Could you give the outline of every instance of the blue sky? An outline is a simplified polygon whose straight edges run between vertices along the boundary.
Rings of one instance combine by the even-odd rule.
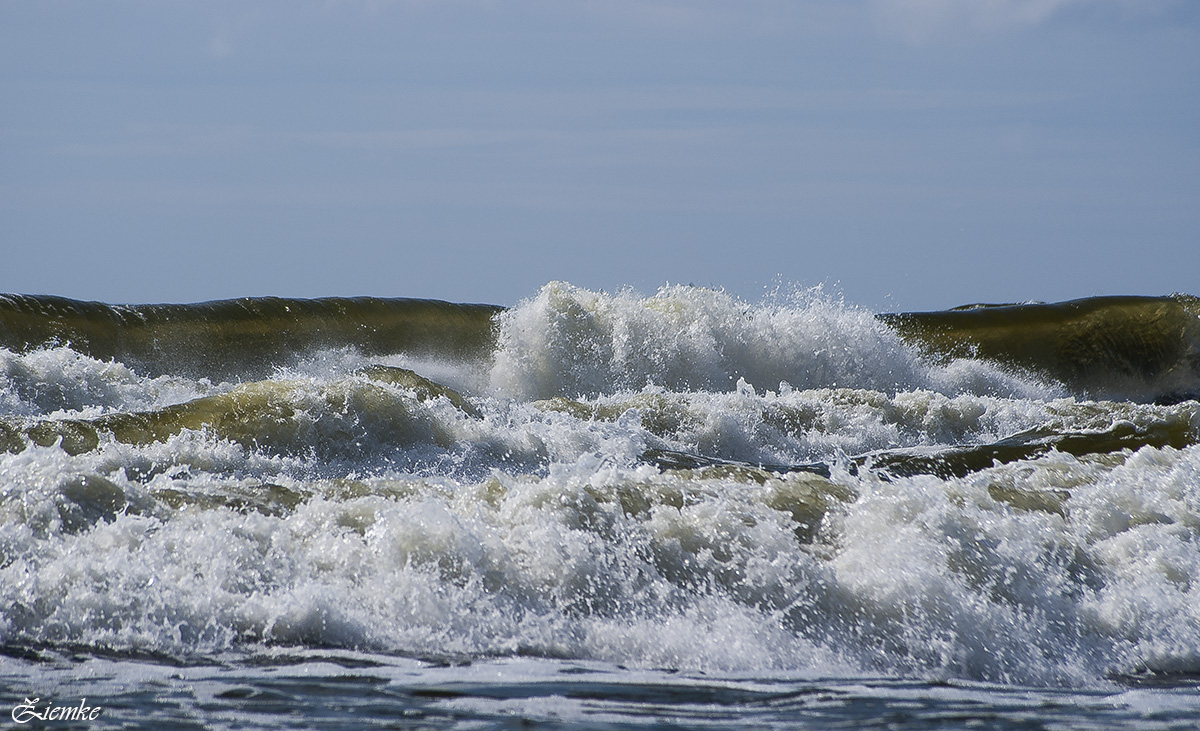
[[[1200,293],[1200,3],[1183,0],[540,1],[0,2],[0,291],[55,294],[114,302],[185,302],[237,296],[402,295],[512,305],[552,279],[609,291],[629,285],[649,295],[665,282],[720,286],[754,302],[769,289],[822,284],[854,303],[881,310],[937,309],[977,301],[1056,300],[1100,294]]]

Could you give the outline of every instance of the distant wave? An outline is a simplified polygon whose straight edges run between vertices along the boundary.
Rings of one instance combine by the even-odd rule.
[[[940,359],[971,357],[993,360],[1051,376],[1078,390],[1105,396],[1114,394],[1165,401],[1188,400],[1200,395],[1200,300],[1188,294],[1163,297],[1096,297],[1052,304],[972,305],[945,311],[880,315],[881,319],[910,341]]]
[[[193,375],[259,377],[315,348],[352,347],[367,355],[397,353],[498,361],[497,384],[531,397],[595,393],[656,383],[671,388],[729,389],[741,378],[764,388],[783,382],[805,387],[833,385],[888,389],[927,386],[929,367],[944,367],[956,360],[975,359],[1062,383],[1071,392],[1092,397],[1172,402],[1194,398],[1200,391],[1200,300],[1186,294],[1161,297],[1097,297],[1053,304],[976,305],[935,312],[873,314],[816,297],[801,303],[749,305],[723,292],[687,287],[666,288],[653,297],[592,292],[553,282],[536,297],[508,310],[498,306],[400,298],[248,298],[191,304],[113,305],[48,296],[0,295],[0,346],[19,352],[50,344],[68,344],[76,352],[160,372],[176,370]]]
[[[0,347],[23,351],[48,344],[69,344],[76,351],[96,358],[140,365],[156,373],[176,369],[191,374],[217,376],[261,374],[301,353],[320,347],[352,346],[368,354],[398,352],[425,353],[456,357],[477,357],[492,350],[492,317],[502,309],[491,305],[457,304],[427,299],[353,297],[349,298],[291,299],[268,297],[233,299],[191,304],[112,305],[50,296],[0,295]]]

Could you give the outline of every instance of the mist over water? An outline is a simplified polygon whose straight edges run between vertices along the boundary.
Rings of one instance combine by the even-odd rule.
[[[188,667],[222,657],[291,652],[316,663],[321,653],[461,662],[496,663],[522,658],[648,673],[668,671],[721,677],[879,679],[1100,693],[1148,679],[1176,684],[1200,674],[1200,407],[1192,398],[1196,345],[1187,318],[1151,367],[1129,369],[1126,351],[1093,357],[1076,382],[1063,378],[1064,351],[1048,366],[950,347],[815,290],[748,303],[718,290],[674,286],[651,295],[593,292],[555,281],[512,309],[437,324],[454,331],[393,349],[377,337],[367,349],[350,342],[362,311],[293,328],[260,354],[242,350],[243,372],[160,350],[89,352],[86,317],[72,338],[32,343],[0,316],[0,578],[0,645],[13,653],[169,658]],[[1196,316],[1185,298],[1080,305],[1092,327],[1129,325],[1147,306]],[[209,306],[208,338],[223,337]]]

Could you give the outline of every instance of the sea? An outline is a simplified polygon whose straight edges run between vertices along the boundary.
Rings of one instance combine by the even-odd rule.
[[[972,304],[937,312],[871,312],[820,288],[781,288],[752,301],[713,287],[665,286],[651,295],[551,282],[511,307],[399,298],[248,298],[189,304],[109,304],[38,295],[0,295],[0,724],[7,728],[141,729],[531,729],[1198,729],[1200,716],[1200,300],[1186,294],[1093,297],[1074,301]]]

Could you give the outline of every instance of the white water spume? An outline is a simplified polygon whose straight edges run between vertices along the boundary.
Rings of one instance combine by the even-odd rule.
[[[106,411],[136,411],[193,399],[211,393],[215,387],[208,381],[166,376],[151,378],[141,376],[119,362],[103,361],[80,354],[65,345],[19,354],[0,348],[0,415],[32,416],[50,414],[94,415]]]
[[[495,362],[467,364],[364,357],[348,349],[310,354],[263,383],[215,384],[170,376],[151,377],[59,347],[20,354],[0,351],[3,417],[12,426],[156,409],[218,395],[235,405],[200,428],[191,426],[139,441],[101,432],[96,448],[70,453],[60,444],[0,453],[0,645],[83,647],[194,657],[263,646],[333,647],[424,656],[533,656],[598,661],[642,668],[920,677],[1037,685],[1100,686],[1116,674],[1200,672],[1200,446],[1161,446],[1078,457],[1055,452],[954,477],[884,477],[868,469],[851,474],[843,457],[883,449],[983,444],[1032,428],[1075,433],[1164,426],[1200,433],[1200,403],[1161,406],[1077,400],[1058,387],[974,361],[929,365],[867,313],[810,293],[751,307],[721,292],[672,286],[651,297],[594,293],[555,283],[501,317]],[[661,470],[641,459],[648,448],[754,463],[827,462],[833,474],[771,474],[751,469]],[[466,394],[469,407],[361,372],[376,363],[409,368]]]
[[[852,503],[832,499],[813,544],[798,542],[789,506],[825,487],[819,477],[753,482],[675,477],[582,461],[540,478],[497,477],[473,484],[408,478],[298,483],[278,474],[276,483],[311,495],[292,512],[209,507],[199,500],[176,509],[147,503],[181,485],[181,473],[159,475],[144,485],[113,479],[126,504],[115,510],[109,488],[89,486],[57,450],[36,448],[5,460],[1,583],[4,642],[73,643],[181,654],[214,652],[249,643],[312,644],[431,654],[525,654],[596,659],[638,666],[718,670],[768,668],[880,671],[1039,684],[1098,682],[1108,674],[1144,671],[1194,672],[1200,664],[1199,557],[1195,544],[1200,527],[1200,450],[1144,450],[1117,467],[1060,458],[1040,467],[1000,468],[954,482],[925,477],[892,481],[838,479],[859,495]],[[1026,487],[1069,488],[1068,515],[1014,508],[990,496],[989,486],[1011,480],[1016,468]],[[237,494],[237,480],[190,479],[193,493]],[[71,524],[63,505],[84,516]]]
[[[852,387],[884,391],[932,389],[1024,397],[1062,395],[1052,387],[1022,379],[987,364],[961,361],[946,367],[930,367],[871,313],[833,300],[819,291],[801,291],[765,304],[750,305],[722,291],[682,286],[665,287],[649,299],[628,291],[614,295],[584,290],[556,281],[545,286],[536,297],[500,315],[500,340],[492,382],[502,392],[520,398],[590,395],[657,386],[671,390],[729,391],[741,379],[760,388],[776,389],[782,381],[795,388]]]

